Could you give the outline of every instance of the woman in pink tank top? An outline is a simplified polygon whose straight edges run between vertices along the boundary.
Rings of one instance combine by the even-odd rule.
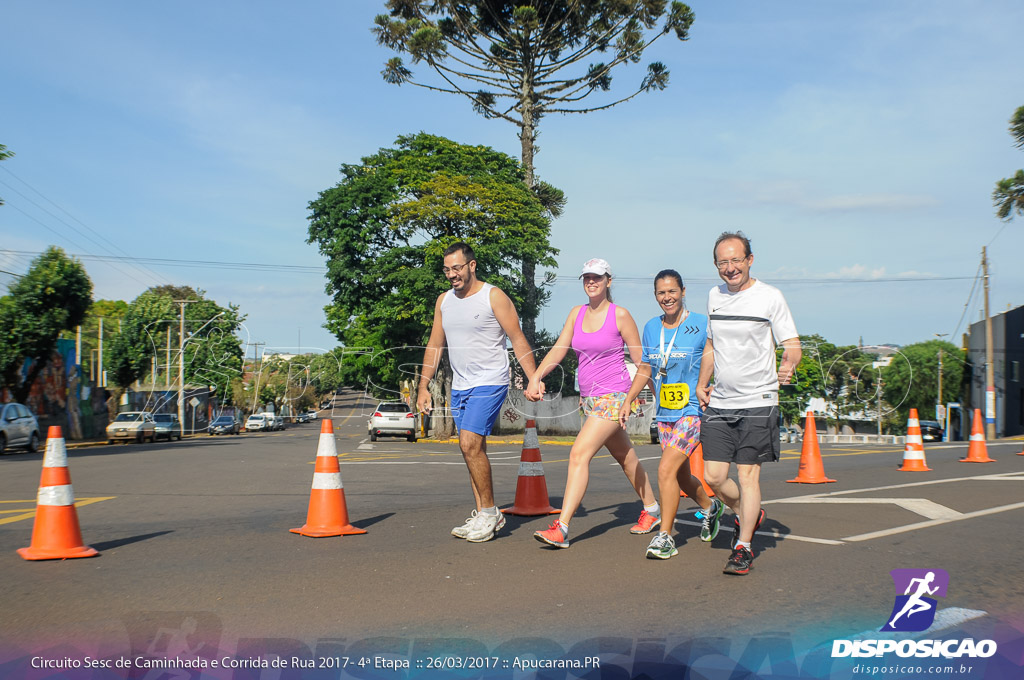
[[[527,399],[537,402],[543,398],[544,390],[543,380],[564,358],[570,347],[577,352],[581,406],[585,419],[571,450],[566,487],[560,516],[547,530],[535,532],[534,537],[541,542],[560,548],[568,548],[568,524],[581,502],[589,482],[589,463],[600,448],[604,446],[620,465],[644,505],[637,524],[629,530],[635,534],[647,534],[657,526],[660,510],[649,479],[624,428],[619,423],[619,412],[631,384],[624,357],[623,346],[627,348],[634,363],[639,366],[642,358],[640,336],[636,324],[627,310],[612,303],[610,293],[611,271],[607,261],[593,258],[584,264],[582,278],[589,303],[572,308],[557,341],[535,372],[525,392]]]

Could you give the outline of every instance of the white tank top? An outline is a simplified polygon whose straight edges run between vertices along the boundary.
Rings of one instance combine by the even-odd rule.
[[[448,290],[441,304],[442,326],[445,333],[453,375],[452,390],[464,390],[479,386],[504,385],[509,384],[509,361],[506,346],[506,335],[495,316],[490,303],[491,284],[484,283],[482,289],[476,293],[460,299],[453,290]]]

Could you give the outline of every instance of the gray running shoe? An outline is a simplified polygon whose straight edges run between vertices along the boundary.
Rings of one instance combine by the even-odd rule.
[[[702,526],[700,532],[700,540],[706,542],[713,541],[719,532],[721,515],[723,514],[725,506],[719,499],[713,498],[709,509],[703,512]]]
[[[660,559],[664,560],[678,554],[678,551],[671,536],[666,532],[659,532],[652,540],[646,552],[647,559]]]
[[[469,517],[466,519],[464,524],[453,528],[450,534],[457,538],[465,539],[470,530],[477,515],[478,511],[474,509]]]
[[[467,542],[484,542],[493,539],[496,531],[502,528],[505,524],[505,518],[503,513],[499,510],[497,515],[492,515],[482,512],[478,512],[466,536]]]

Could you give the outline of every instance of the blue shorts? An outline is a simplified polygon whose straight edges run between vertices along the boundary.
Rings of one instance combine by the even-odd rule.
[[[451,412],[456,428],[460,431],[465,430],[485,436],[490,434],[498,417],[508,391],[508,385],[485,385],[471,388],[466,390],[452,390]]]

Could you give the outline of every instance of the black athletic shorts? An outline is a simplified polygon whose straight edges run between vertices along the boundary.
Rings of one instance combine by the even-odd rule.
[[[757,464],[778,461],[780,456],[779,421],[779,410],[777,406],[741,409],[718,409],[707,406],[701,418],[701,442],[704,460],[741,464]]]

